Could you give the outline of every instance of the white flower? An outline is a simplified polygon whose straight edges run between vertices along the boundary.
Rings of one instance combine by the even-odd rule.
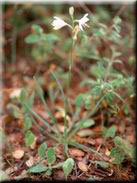
[[[19,98],[20,94],[21,94],[22,88],[18,88],[14,90],[13,90],[10,95],[11,100],[12,99],[15,98]]]
[[[85,14],[80,20],[76,20],[74,21],[79,23],[79,27],[83,32],[83,27],[90,27],[85,23],[89,21],[89,18],[87,18],[88,14]]]
[[[53,26],[55,30],[57,30],[65,26],[70,26],[68,27],[72,28],[72,26],[68,24],[64,21],[58,17],[55,16],[53,22],[52,21],[52,26]]]

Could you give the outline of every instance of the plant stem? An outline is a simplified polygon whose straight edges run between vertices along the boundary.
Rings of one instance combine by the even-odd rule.
[[[69,66],[69,71],[68,75],[69,73],[68,84],[68,92],[71,84],[72,76],[72,68],[74,63],[73,58],[73,54],[74,46],[75,42],[73,38],[72,40],[71,51],[70,61]]]

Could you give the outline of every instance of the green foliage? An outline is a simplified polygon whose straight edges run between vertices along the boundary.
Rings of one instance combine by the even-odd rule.
[[[123,152],[120,148],[116,147],[113,147],[115,148],[112,148],[110,156],[114,158],[113,163],[116,164],[120,165],[123,161],[125,157],[124,153]]]
[[[63,169],[65,177],[67,178],[70,173],[72,172],[74,165],[75,162],[74,161],[72,158],[68,158],[63,164]]]
[[[46,175],[49,176],[52,174],[52,169],[49,168],[46,172]]]
[[[41,158],[44,159],[46,156],[47,145],[48,144],[44,143],[43,144],[42,143],[38,149],[38,153]]]
[[[77,107],[82,107],[83,103],[83,94],[81,94],[76,97],[76,101],[75,102]]]
[[[24,129],[27,130],[31,129],[32,125],[32,121],[30,117],[27,115],[25,115],[24,118]]]
[[[80,128],[88,128],[94,125],[95,123],[96,122],[92,119],[88,119],[86,120],[81,120],[80,123],[80,125],[81,123]]]
[[[32,28],[36,33],[41,34],[43,33],[43,29],[41,28],[42,27],[36,24],[34,24],[33,23]]]
[[[106,169],[109,168],[109,163],[105,161],[95,161],[96,165],[98,165],[102,168]]]
[[[102,66],[104,65],[100,63],[96,65],[93,65],[91,68],[91,72],[95,77],[99,78],[103,78],[105,75],[106,70],[104,66]]]
[[[39,35],[35,34],[32,34],[28,36],[27,37],[25,40],[26,43],[31,44],[37,43],[37,42],[41,40],[41,37]]]
[[[28,146],[32,145],[35,139],[35,135],[29,130],[28,130],[25,135],[25,142],[27,146]]]
[[[25,42],[29,44],[32,44],[37,43],[41,41],[48,41],[46,42],[50,43],[54,42],[58,40],[58,37],[54,34],[50,33],[46,34],[42,32],[44,32],[42,28],[38,25],[34,24],[32,27],[32,29],[36,32],[29,35],[25,38]]]
[[[129,113],[129,105],[127,104],[125,104],[124,108],[124,112],[127,116]]]
[[[107,129],[108,128],[104,128],[103,133],[103,134],[105,138],[110,138],[108,137],[114,138],[116,131],[116,126],[114,124],[113,126]]]
[[[115,64],[122,64],[123,46],[123,42],[125,43],[128,39],[124,40],[123,35],[121,37],[121,27],[122,19],[118,16],[112,18],[107,12],[105,8],[101,8],[101,12],[98,7],[97,10],[98,14],[90,16],[91,20],[90,24],[91,24],[90,28],[86,31],[80,31],[78,35],[78,45],[76,39],[74,45],[72,39],[75,30],[72,30],[72,37],[68,37],[69,34],[60,32],[45,33],[43,28],[39,25],[36,24],[32,25],[32,33],[25,38],[25,42],[29,44],[34,44],[31,53],[36,60],[48,61],[52,61],[54,60],[65,68],[69,65],[66,61],[72,61],[73,64],[68,68],[69,72],[57,66],[56,70],[50,75],[50,79],[54,80],[51,87],[49,82],[49,94],[53,107],[57,97],[63,99],[64,105],[63,113],[64,113],[63,117],[65,129],[63,135],[60,132],[54,115],[51,111],[45,100],[43,90],[40,84],[36,82],[35,94],[34,91],[30,96],[26,90],[22,90],[19,100],[22,105],[22,109],[24,116],[25,142],[27,146],[33,144],[35,136],[31,131],[32,125],[32,121],[36,123],[40,130],[42,129],[33,118],[33,116],[44,123],[47,128],[48,126],[46,133],[60,144],[64,144],[64,152],[67,157],[68,155],[68,147],[70,144],[75,146],[74,143],[70,143],[74,135],[80,130],[84,128],[89,128],[96,124],[92,117],[99,109],[104,110],[105,103],[107,103],[107,110],[105,107],[105,110],[113,113],[120,108],[121,102],[124,107],[125,116],[130,114],[129,105],[125,105],[125,101],[126,97],[134,95],[134,88],[133,86],[134,78],[126,74],[124,70],[116,70]],[[87,77],[80,84],[81,87],[85,85],[89,87],[85,93],[79,93],[76,97],[74,104],[75,106],[71,107],[73,103],[65,94],[67,84],[66,83],[70,78],[71,73],[70,70],[71,66],[76,62],[73,60],[73,56],[79,56],[78,63],[81,62],[80,65],[84,66],[84,62],[88,61],[88,63],[95,61],[97,62],[87,68]],[[42,143],[38,149],[38,154],[41,159],[47,159],[48,163],[48,167],[45,167],[42,163],[28,169],[30,173],[38,173],[46,171],[46,175],[51,176],[53,168],[62,167],[66,178],[72,171],[75,163],[73,159],[69,158],[61,164],[54,165],[56,161],[56,157],[55,148],[53,147],[48,148],[46,143]],[[113,163],[120,165],[126,157],[133,161],[134,161],[134,148],[128,142],[117,136],[115,138],[116,132],[116,126],[112,125],[109,129],[104,127],[103,136],[105,139],[112,138],[114,142],[114,146],[111,150],[110,156],[114,158]],[[50,118],[50,122],[44,119],[34,111],[32,109],[34,102],[35,95],[39,96],[44,107]],[[109,163],[102,161],[95,161],[96,165],[105,169],[109,167]],[[73,7],[69,11],[72,21],[70,25],[77,24],[73,19]],[[47,28],[47,32],[50,28],[49,23],[51,23],[50,18],[43,21],[45,22]],[[79,75],[80,73],[81,78],[85,75],[84,71],[80,68]],[[69,114],[71,114],[72,120],[70,123],[68,119]],[[70,50],[72,51],[71,58],[67,57]],[[15,116],[19,116],[20,111],[16,110]],[[60,34],[62,42],[58,43],[59,37]],[[121,98],[121,92],[124,88],[124,93]],[[82,144],[78,144],[78,148],[83,147]],[[109,24],[110,16],[112,20],[110,26]],[[96,152],[94,149],[88,152]],[[80,113],[86,112],[83,116]],[[119,99],[119,103],[114,99]],[[56,7],[52,8],[56,11]],[[103,23],[99,20],[104,20]],[[61,92],[61,97],[59,96]],[[52,131],[49,132],[48,129]]]
[[[28,172],[31,173],[41,173],[47,171],[48,167],[47,167],[41,163],[39,164],[38,164],[28,169]]]
[[[53,164],[56,160],[55,150],[52,148],[48,148],[48,156],[47,154],[48,158],[48,164]]]
[[[113,163],[116,164],[121,164],[126,157],[130,158],[132,161],[133,163],[135,160],[135,150],[133,146],[127,141],[118,136],[117,135],[114,139],[114,142],[115,146],[116,147],[112,148],[110,156],[114,158],[114,159]]]

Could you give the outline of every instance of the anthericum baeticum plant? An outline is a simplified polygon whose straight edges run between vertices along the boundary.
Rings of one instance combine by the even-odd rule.
[[[51,174],[53,169],[57,168],[62,167],[66,178],[72,172],[75,162],[73,158],[69,156],[68,149],[69,145],[76,147],[90,153],[96,153],[94,154],[103,160],[101,161],[94,161],[95,164],[105,168],[109,166],[109,163],[104,161],[103,155],[96,150],[92,148],[76,142],[73,138],[74,136],[79,130],[91,127],[95,124],[95,121],[91,118],[95,113],[98,109],[101,109],[103,102],[108,102],[107,103],[114,112],[114,106],[113,99],[116,97],[125,104],[126,104],[125,100],[120,96],[118,92],[120,88],[125,87],[131,86],[129,92],[131,97],[132,93],[132,86],[133,78],[131,77],[126,78],[120,73],[116,72],[113,68],[113,63],[120,63],[122,62],[116,58],[122,54],[116,51],[116,47],[112,45],[109,49],[111,50],[111,54],[109,58],[96,56],[99,61],[99,65],[92,66],[91,72],[97,78],[93,80],[94,79],[89,78],[81,82],[80,85],[87,85],[92,87],[85,93],[80,94],[76,97],[75,106],[76,110],[71,112],[71,121],[68,115],[68,111],[70,110],[71,103],[68,96],[64,93],[62,85],[56,74],[52,70],[51,73],[52,77],[54,78],[56,82],[64,102],[64,110],[61,111],[64,119],[64,127],[63,132],[60,131],[54,112],[51,111],[44,97],[44,93],[38,81],[34,78],[36,84],[35,93],[34,91],[30,97],[27,91],[23,89],[20,96],[20,101],[22,105],[22,109],[24,117],[25,142],[27,146],[31,146],[34,142],[35,136],[31,130],[33,122],[36,126],[37,125],[43,135],[45,136],[45,134],[52,139],[57,142],[53,147],[48,148],[46,143],[41,144],[38,150],[38,153],[41,159],[41,161],[36,163],[36,165],[27,170],[31,173],[35,173],[46,172],[48,176]],[[56,16],[53,19],[51,24],[54,30],[59,30],[64,27],[68,27],[71,32],[72,45],[71,46],[71,57],[69,65],[69,75],[67,91],[69,91],[71,85],[72,71],[72,66],[74,66],[74,62],[73,57],[74,46],[76,45],[79,32],[84,30],[88,25],[89,18],[87,13],[79,20],[75,19],[74,14],[74,8],[70,6],[69,11],[71,19],[71,24],[68,23]],[[130,145],[117,136],[115,138],[116,132],[116,127],[112,126],[110,129],[103,128],[104,144],[108,138],[114,138],[115,147],[112,149],[111,156],[115,158],[115,164],[121,163],[126,155],[133,160],[133,151]],[[117,16],[113,18],[113,23],[110,30],[106,25],[97,22],[95,26],[100,26],[97,30],[93,32],[93,36],[97,39],[93,40],[94,41],[102,39],[114,41],[118,42],[118,39],[120,39],[120,27],[121,19]],[[58,39],[53,33],[45,34],[40,26],[36,25],[33,25],[33,28],[36,34],[29,35],[26,39],[26,42],[32,44],[41,41],[50,41],[48,40],[57,41]],[[50,118],[50,121],[45,119],[35,112],[32,108],[34,100],[35,95],[39,96]],[[56,154],[55,150],[59,145],[63,145],[64,149],[65,161],[60,163],[56,163]],[[80,120],[80,114],[84,106],[87,110],[85,116],[84,114]],[[37,123],[36,119],[40,120],[46,127],[46,130]],[[46,167],[42,162],[43,159],[47,159],[48,164]],[[95,105],[91,109],[91,102],[94,98]],[[121,156],[120,161],[118,156],[119,151]]]

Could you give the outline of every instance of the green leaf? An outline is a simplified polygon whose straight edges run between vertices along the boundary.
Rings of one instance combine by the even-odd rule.
[[[21,91],[21,93],[19,97],[20,102],[23,104],[25,101],[28,95],[26,89],[23,88]]]
[[[127,103],[124,107],[124,111],[125,115],[128,115],[129,113],[129,105]]]
[[[31,95],[31,97],[30,95],[26,102],[30,108],[32,108],[34,101],[35,94],[34,91]]]
[[[47,145],[48,144],[45,143],[41,144],[38,150],[38,153],[39,155],[42,159],[45,158],[46,153]]]
[[[114,142],[116,146],[121,146],[122,145],[123,147],[123,139],[121,137],[117,136],[114,138]]]
[[[39,173],[47,171],[48,168],[44,165],[42,164],[37,164],[37,165],[30,168],[28,170],[29,173]]]
[[[9,109],[12,113],[14,117],[18,119],[22,118],[22,112],[19,107],[15,105],[10,103],[8,106]]]
[[[94,32],[94,36],[105,36],[106,34],[106,30],[105,29],[101,27],[102,28],[100,28]]]
[[[96,164],[105,169],[109,167],[109,163],[104,161],[96,161],[95,160]]]
[[[52,169],[48,169],[46,172],[46,175],[50,176],[52,173]]]
[[[77,107],[81,107],[83,103],[83,94],[81,94],[77,96],[76,99],[76,105]]]
[[[123,151],[126,155],[132,159],[134,158],[134,153],[135,155],[134,150],[134,149],[132,145],[126,140],[125,140],[118,136],[117,135],[114,139],[114,142],[117,147]]]
[[[104,129],[104,130],[103,134],[105,138],[109,138],[109,137],[113,138],[115,135],[117,129],[115,125],[113,125],[113,126],[107,129]]]
[[[30,117],[27,115],[25,115],[24,118],[24,128],[25,130],[29,130],[32,126],[32,122]]]
[[[50,33],[48,34],[42,34],[41,36],[41,40],[49,42],[54,42],[58,40],[59,38],[54,34]]]
[[[124,155],[123,151],[122,151],[117,147],[113,147],[115,148],[112,148],[110,155],[113,159],[114,158],[113,162],[111,163],[118,164],[120,165],[123,161],[125,157],[125,153]]]
[[[25,42],[29,44],[31,44],[36,43],[41,40],[41,39],[40,35],[35,34],[31,34],[25,38]]]
[[[101,87],[97,85],[95,87],[94,85],[92,89],[91,90],[91,94],[98,96],[102,95],[101,94]]]
[[[65,177],[67,178],[68,175],[72,172],[74,165],[75,162],[74,161],[72,158],[68,158],[63,164],[63,169]]]
[[[92,119],[88,119],[86,120],[82,120],[80,121],[81,127],[82,128],[88,128],[94,125],[95,123],[96,122]]]
[[[35,135],[29,130],[28,130],[25,135],[25,142],[27,146],[29,146],[33,144],[35,137]]]
[[[87,110],[90,110],[91,108],[91,95],[86,95],[85,100],[85,106]]]
[[[56,160],[55,150],[52,148],[48,148],[48,164],[53,164]]]
[[[109,105],[112,105],[113,103],[114,94],[112,92],[108,92],[106,96],[107,102],[108,100]]]
[[[37,83],[36,87],[36,91],[39,96],[43,96],[44,94],[43,90],[40,84],[36,81],[36,85]]]
[[[103,78],[105,74],[106,70],[102,64],[97,64],[99,65],[93,65],[91,68],[91,73],[98,78]]]
[[[40,34],[43,33],[43,28],[40,28],[42,27],[36,24],[33,24],[32,27],[35,32]]]

